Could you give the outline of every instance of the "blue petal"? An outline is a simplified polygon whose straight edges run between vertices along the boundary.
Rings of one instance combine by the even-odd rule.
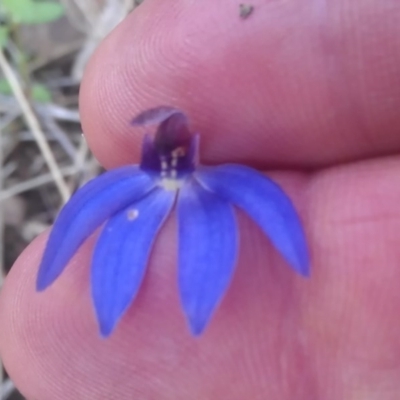
[[[291,201],[278,185],[260,173],[250,168],[238,165],[224,165],[216,167],[200,167],[195,175],[198,180],[212,191],[241,208],[257,223],[293,268],[303,276],[308,276],[310,271],[308,251],[304,232],[298,215]]]
[[[197,335],[201,334],[224,294],[230,282],[236,262],[237,246],[237,229],[234,212],[231,205],[211,192],[205,189],[193,180],[186,183],[180,192],[178,204],[179,240],[179,281],[181,300],[193,334]]]
[[[152,245],[156,235],[173,206],[175,196],[175,192],[156,189],[148,195],[112,217],[105,226],[96,245],[93,258],[91,278],[92,282],[92,295],[102,336],[106,337],[110,335],[121,317],[136,296],[143,278]]]
[[[153,188],[155,184],[150,177],[136,166],[127,166],[110,171],[94,179],[78,190],[61,211],[51,231],[41,263],[37,279],[37,290],[43,290],[51,284],[61,273],[68,262],[84,241],[107,219],[122,208],[143,196]]]

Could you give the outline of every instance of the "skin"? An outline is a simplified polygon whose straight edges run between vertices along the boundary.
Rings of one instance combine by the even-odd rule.
[[[138,161],[142,131],[128,126],[131,118],[144,109],[162,104],[177,106],[189,114],[194,129],[202,134],[201,156],[204,163],[240,162],[262,169],[279,182],[291,196],[303,219],[312,255],[312,277],[307,280],[294,274],[246,215],[239,213],[241,248],[236,273],[229,290],[204,335],[196,340],[190,336],[180,307],[176,279],[176,223],[170,218],[155,244],[146,279],[137,299],[108,341],[99,338],[90,297],[89,264],[93,240],[82,247],[58,281],[42,294],[35,293],[34,282],[47,234],[36,239],[22,254],[9,274],[0,298],[0,355],[17,386],[31,400],[97,399],[192,400],[283,400],[287,399],[328,400],[396,400],[400,391],[400,167],[400,6],[397,0],[332,1],[312,0],[253,1],[254,13],[245,20],[240,18],[238,4],[229,0],[177,1],[147,0],[102,43],[87,69],[81,92],[81,105],[84,133],[96,157],[107,168]]]

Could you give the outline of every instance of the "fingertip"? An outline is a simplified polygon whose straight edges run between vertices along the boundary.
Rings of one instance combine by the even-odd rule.
[[[377,5],[372,2],[356,2],[351,5],[351,16],[338,29],[336,16],[342,11],[343,1],[335,2],[327,16],[312,1],[254,2],[255,10],[250,18],[244,20],[239,17],[238,5],[229,0],[216,2],[212,0],[163,2],[159,0],[148,0],[121,23],[101,45],[88,66],[82,83],[80,102],[83,128],[90,147],[103,165],[109,168],[138,161],[142,134],[129,123],[137,113],[161,104],[177,107],[189,115],[196,130],[202,133],[205,162],[243,162],[267,168],[274,166],[290,166],[313,167],[375,155],[390,154],[400,149],[398,109],[400,102],[395,68],[389,68],[399,57],[393,49],[398,48],[399,26],[393,19],[393,14],[383,4]],[[371,30],[375,26],[382,26],[381,30]]]
[[[149,267],[149,272],[138,297],[116,329],[106,319],[96,323],[90,296],[88,271],[93,246],[83,245],[53,288],[40,295],[33,291],[33,284],[45,242],[44,237],[26,250],[17,263],[2,295],[7,298],[0,322],[5,328],[0,334],[1,354],[13,380],[29,398],[52,399],[78,398],[89,392],[88,399],[107,399],[115,397],[117,387],[118,397],[125,398],[136,394],[157,398],[177,398],[184,393],[198,393],[205,399],[217,393],[218,398],[234,398],[236,392],[225,382],[239,381],[244,369],[233,362],[238,357],[245,359],[248,349],[263,348],[262,359],[267,352],[271,359],[272,350],[261,344],[259,332],[281,317],[282,307],[287,308],[287,313],[297,313],[282,295],[282,286],[270,279],[259,279],[269,271],[265,266],[265,244],[263,235],[251,228],[252,235],[242,248],[242,266],[226,297],[209,326],[210,312],[203,312],[187,319],[191,335],[184,323],[178,299],[175,247],[175,221],[171,219],[155,244]],[[247,398],[253,398],[263,384],[247,378],[242,384]],[[272,304],[270,312],[265,314],[264,303]],[[273,341],[274,332],[266,332],[269,341]],[[193,337],[202,339],[194,342]],[[263,376],[261,369],[258,376]]]

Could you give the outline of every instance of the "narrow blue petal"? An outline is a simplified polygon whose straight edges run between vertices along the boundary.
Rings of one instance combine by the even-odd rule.
[[[304,276],[308,276],[310,272],[309,257],[306,240],[302,225],[298,215],[290,199],[278,185],[260,173],[250,168],[239,165],[223,165],[216,167],[201,167],[196,174],[197,179],[212,191],[241,208],[257,223],[288,262],[297,272]]]
[[[143,278],[153,242],[158,232],[173,206],[175,196],[174,192],[155,189],[145,197],[113,216],[105,226],[97,242],[93,256],[91,278],[93,299],[102,337],[110,336],[117,323],[136,296]]]
[[[37,280],[37,290],[43,290],[51,284],[61,273],[68,262],[84,241],[107,219],[122,208],[143,196],[153,188],[155,184],[150,177],[136,166],[128,166],[109,171],[94,179],[78,190],[64,207],[56,220],[49,237],[39,269]]]
[[[194,180],[186,182],[179,194],[178,207],[179,239],[179,281],[181,300],[193,334],[197,335],[201,334],[223,296],[230,282],[235,267],[238,241],[237,234],[237,229],[234,212],[231,205],[211,192],[205,189]]]

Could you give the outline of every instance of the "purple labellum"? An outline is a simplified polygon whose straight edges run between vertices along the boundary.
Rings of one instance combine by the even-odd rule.
[[[198,135],[190,137],[189,141],[186,142],[172,148],[168,151],[166,151],[165,147],[157,146],[157,143],[150,138],[149,135],[145,135],[142,147],[142,155],[140,164],[140,168],[147,173],[154,175],[158,175],[160,179],[181,179],[189,175],[195,171],[198,149]]]
[[[158,152],[162,155],[168,156],[177,150],[183,150],[188,148],[192,140],[192,136],[189,130],[187,117],[183,114],[179,112],[172,115],[162,122],[161,123],[158,128],[155,135],[154,144]]]
[[[310,271],[308,251],[302,224],[291,201],[279,186],[257,171],[241,165],[225,165],[214,167],[202,167],[198,162],[199,135],[190,133],[187,116],[180,111],[171,107],[164,106],[145,111],[133,119],[132,125],[142,125],[159,124],[152,138],[148,133],[144,137],[140,165],[123,167],[105,173],[78,190],[61,211],[49,236],[37,277],[37,290],[44,290],[57,279],[82,243],[102,225],[102,231],[95,246],[91,269],[92,296],[101,335],[105,337],[109,336],[134,300],[140,288],[154,240],[172,209],[177,195],[179,263],[179,287],[182,306],[193,335],[199,335],[203,332],[227,290],[235,269],[238,247],[238,231],[234,210],[235,205],[245,211],[259,226],[292,268],[301,275],[308,276]]]
[[[150,139],[149,135],[145,135],[143,143],[141,160],[140,165],[141,169],[151,174],[155,174],[165,181],[168,180],[181,179],[194,171],[197,158],[198,148],[198,135],[192,135],[188,126],[188,120],[185,114],[178,110],[168,107],[159,107],[159,108],[148,110],[136,117],[132,122],[135,125],[147,125],[154,122],[159,123],[154,139]]]
[[[150,125],[159,124],[166,120],[171,116],[175,114],[180,114],[187,118],[183,112],[177,109],[169,106],[158,106],[160,107],[153,108],[145,111],[141,113],[131,120],[131,124],[135,126],[146,126]]]

